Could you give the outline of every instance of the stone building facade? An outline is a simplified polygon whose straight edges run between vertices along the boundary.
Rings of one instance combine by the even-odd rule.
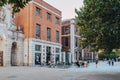
[[[31,66],[43,64],[49,64],[49,62],[55,64],[59,62],[61,62],[61,11],[58,10],[52,6],[42,0],[32,0],[29,4],[24,7],[26,8],[21,9],[21,11],[15,15],[15,17],[14,21],[16,24],[16,25],[21,27],[24,33],[25,38],[24,39],[24,57],[23,55],[24,61],[24,65],[31,65]]]
[[[0,8],[0,66],[22,66],[23,64],[23,56],[24,50],[23,52],[24,40],[24,36],[21,30],[19,28],[17,31],[17,28],[13,22],[12,23],[12,18],[11,9],[10,11],[11,7],[10,5],[6,5],[6,6]]]

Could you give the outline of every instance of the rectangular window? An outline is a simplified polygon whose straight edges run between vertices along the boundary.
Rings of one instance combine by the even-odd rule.
[[[56,48],[56,53],[59,53],[60,51],[60,49],[58,48]]]
[[[60,18],[56,17],[56,24],[59,24],[59,19]]]
[[[66,36],[65,41],[65,46],[68,46],[68,38]]]
[[[51,40],[51,29],[49,28],[47,28],[47,40]]]
[[[36,37],[40,37],[40,25],[38,24],[36,24]]]
[[[71,27],[67,26],[65,28],[65,32],[69,32],[70,28]]]
[[[36,14],[39,15],[40,15],[40,10],[37,6],[36,8]]]
[[[47,13],[47,20],[51,20],[51,14],[49,13]]]
[[[35,51],[41,51],[41,45],[35,45]]]
[[[56,42],[59,42],[59,31],[56,31]]]
[[[65,46],[65,38],[62,37],[62,45]]]
[[[63,36],[65,31],[64,30],[64,26],[62,26],[62,32],[61,30],[62,34]]]

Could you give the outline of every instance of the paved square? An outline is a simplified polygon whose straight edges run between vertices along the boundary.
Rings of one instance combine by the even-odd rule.
[[[92,63],[88,66],[90,67],[84,68],[78,68],[74,66],[70,67],[72,68],[64,69],[56,68],[38,67],[40,66],[34,67],[0,67],[0,80],[120,80],[120,62],[116,62],[114,66],[110,66],[106,63],[108,62],[99,62],[98,67],[99,68],[96,68],[95,63]]]

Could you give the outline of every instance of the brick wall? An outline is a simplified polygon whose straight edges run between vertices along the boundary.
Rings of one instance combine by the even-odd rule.
[[[39,39],[43,40],[47,40],[47,28],[50,28],[51,30],[51,42],[56,42],[56,31],[59,31],[59,43],[61,43],[61,12],[47,3],[42,0],[35,0],[33,1],[37,2],[37,4],[33,2],[32,2],[23,9],[21,9],[21,11],[15,15],[15,17],[14,22],[15,22],[17,26],[21,26],[23,29],[25,36],[25,38],[28,38],[28,36],[31,38],[36,38],[36,24],[39,24],[41,26],[40,29],[40,37]],[[40,16],[36,15],[36,7],[40,9],[41,13]],[[51,14],[51,20],[47,20],[47,16],[46,14],[47,12]],[[59,24],[54,23],[56,22],[56,17],[59,18]]]

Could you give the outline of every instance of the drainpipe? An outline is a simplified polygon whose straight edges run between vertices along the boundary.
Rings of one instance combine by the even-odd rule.
[[[27,60],[28,62],[27,66],[29,66],[29,44],[30,32],[30,2],[28,5],[28,56]]]

